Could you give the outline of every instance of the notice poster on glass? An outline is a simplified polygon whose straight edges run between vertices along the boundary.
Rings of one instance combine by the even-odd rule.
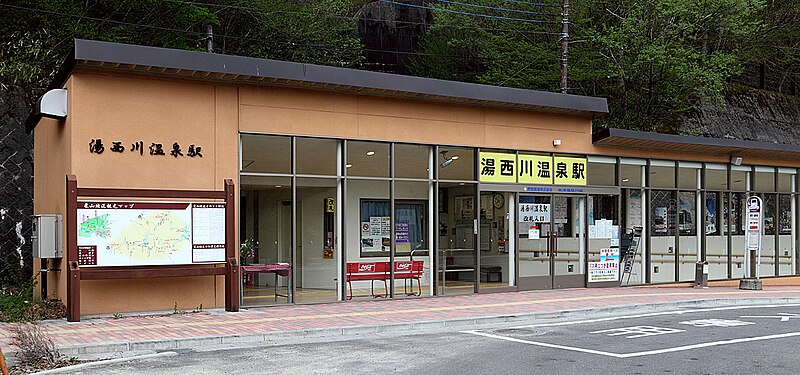
[[[589,262],[589,267],[588,282],[614,282],[619,280],[619,271],[620,263],[619,248],[604,248],[600,249],[600,262]]]
[[[653,232],[656,234],[666,234],[668,230],[668,218],[667,207],[660,206],[662,207],[655,207],[653,221]]]
[[[589,230],[590,234],[590,238],[603,239],[611,239],[613,234],[613,225],[611,220],[603,219],[595,220],[595,224],[590,226]]]
[[[642,225],[642,207],[641,190],[630,190],[629,192],[627,204],[629,209],[625,210],[627,217],[627,222],[630,227]]]
[[[77,232],[80,266],[134,266],[175,265],[205,263],[225,263],[225,203],[82,201],[78,203],[76,228]]]
[[[388,251],[390,244],[390,234],[389,230],[390,226],[390,217],[386,216],[379,217],[369,217],[370,220],[361,223],[361,250],[364,252],[377,252]]]
[[[454,198],[455,211],[457,219],[462,220],[470,220],[474,218],[474,197],[470,196],[462,196]]]
[[[409,223],[406,221],[397,221],[395,224],[396,231],[395,229],[396,253],[405,253],[411,251],[409,237]]]
[[[519,203],[519,219],[521,223],[545,223],[550,221],[550,204],[530,203]]]

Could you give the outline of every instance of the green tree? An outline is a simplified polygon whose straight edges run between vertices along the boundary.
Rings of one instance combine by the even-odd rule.
[[[757,34],[761,27],[758,15],[765,5],[762,0],[648,0],[631,5],[623,1],[616,2],[616,6],[602,5],[607,13],[600,22],[587,30],[587,37],[605,60],[607,79],[605,83],[613,113],[601,124],[651,130],[672,131],[672,123],[681,113],[691,110],[700,99],[721,99],[726,79],[740,72],[743,62],[740,47]]]
[[[608,96],[611,113],[597,123],[602,126],[671,131],[672,122],[702,99],[721,97],[726,79],[739,72],[745,60],[743,52],[761,29],[760,12],[766,7],[763,0],[646,0],[633,3],[621,0],[591,0],[572,3],[570,14],[569,93]],[[560,25],[556,23],[534,23],[493,17],[534,19],[544,21],[560,20],[547,14],[560,13],[559,2],[552,1],[548,7],[514,2],[514,9],[529,12],[521,14],[496,8],[510,8],[509,2],[472,0],[482,8],[452,4],[434,12],[436,22],[429,30],[423,42],[424,52],[435,57],[422,57],[413,65],[417,74],[435,77],[550,91],[558,90]],[[493,16],[492,18],[458,14],[449,11],[470,12]],[[444,24],[474,27],[467,29],[449,27]],[[448,61],[444,55],[460,56]]]
[[[21,87],[29,104],[42,92],[53,78],[60,61],[68,54],[73,38],[92,39],[191,50],[204,50],[206,42],[206,25],[212,25],[214,30],[215,52],[265,58],[350,67],[358,67],[363,58],[353,16],[365,0],[332,0],[306,1],[284,0],[250,0],[244,1],[222,0],[189,1],[175,0],[119,0],[78,2],[65,0],[38,0],[32,1],[10,0],[0,4],[0,11],[8,15],[0,26],[0,84]]]

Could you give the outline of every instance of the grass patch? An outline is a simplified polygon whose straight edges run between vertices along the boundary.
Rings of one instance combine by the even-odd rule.
[[[34,285],[33,281],[19,289],[0,289],[0,322],[33,322],[41,320],[56,319],[60,319],[66,316],[66,308],[60,301],[33,301],[33,289]]]

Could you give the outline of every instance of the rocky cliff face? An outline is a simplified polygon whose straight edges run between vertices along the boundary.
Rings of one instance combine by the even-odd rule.
[[[30,243],[31,227],[30,217],[33,213],[33,136],[25,133],[23,123],[30,109],[24,104],[21,93],[14,89],[0,86],[0,288],[18,286],[30,279],[32,271],[31,247]]]
[[[365,4],[356,15],[359,35],[366,49],[365,54],[366,60],[364,65],[367,69],[402,74],[409,74],[408,63],[417,51],[421,39],[426,29],[433,21],[433,16],[430,10],[414,7],[404,6],[377,1]],[[404,3],[419,5],[425,5],[419,0],[411,0]]]
[[[686,135],[693,135],[718,138],[727,138],[786,144],[800,144],[800,97],[788,95],[741,86],[731,85],[727,91],[724,105],[705,104],[700,106],[695,112],[685,117],[678,127],[679,133]]]

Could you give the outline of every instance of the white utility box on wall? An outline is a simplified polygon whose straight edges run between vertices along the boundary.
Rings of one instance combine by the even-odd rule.
[[[44,259],[53,258],[63,258],[62,245],[62,216],[57,214],[42,214],[40,215],[34,215],[33,220],[32,242],[33,254],[33,258],[40,258]]]

